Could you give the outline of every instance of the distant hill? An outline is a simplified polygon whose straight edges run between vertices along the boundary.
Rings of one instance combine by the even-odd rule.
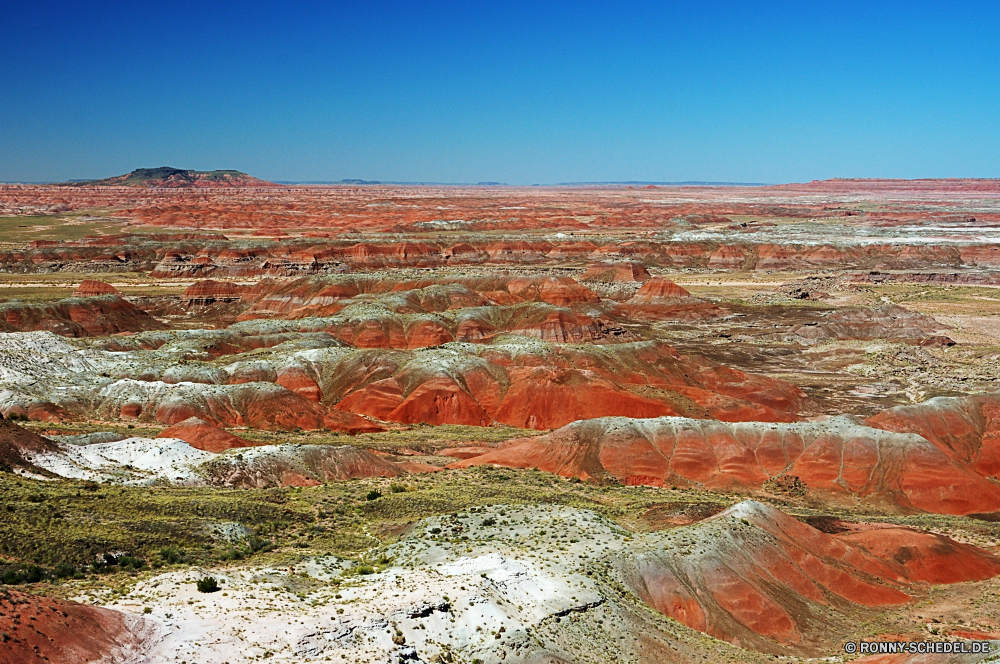
[[[270,182],[258,179],[236,170],[199,171],[166,167],[140,168],[127,174],[98,180],[75,181],[66,184],[74,186],[105,186],[195,188],[277,186]]]

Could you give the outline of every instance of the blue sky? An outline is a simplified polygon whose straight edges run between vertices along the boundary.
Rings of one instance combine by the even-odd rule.
[[[837,2],[817,3],[359,2],[295,3],[209,2],[108,3],[5,0],[0,24],[0,181],[46,181],[114,175],[139,167],[236,168],[270,180],[371,179],[405,181],[543,183],[582,181],[717,181],[784,182],[836,177],[1000,177],[1000,3]]]

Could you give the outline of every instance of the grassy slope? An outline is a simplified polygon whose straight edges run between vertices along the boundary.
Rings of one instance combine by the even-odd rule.
[[[184,564],[219,564],[249,555],[259,562],[285,562],[307,555],[328,553],[355,559],[390,542],[412,522],[428,516],[458,512],[474,506],[494,504],[561,504],[591,509],[634,531],[656,528],[658,520],[648,515],[687,508],[711,514],[747,497],[740,495],[575,482],[537,471],[477,468],[402,478],[346,481],[308,488],[244,490],[168,487],[114,487],[71,481],[38,481],[0,472],[0,512],[5,520],[0,528],[0,557],[6,565],[35,564],[54,570],[61,562],[79,569],[107,551],[125,551],[155,566],[163,562],[160,550],[173,547],[182,553]],[[1000,523],[931,515],[901,516],[825,509],[775,497],[769,501],[802,518],[829,515],[837,518],[885,521],[932,529],[979,545],[1000,539]],[[245,539],[229,540],[213,532],[213,526],[235,523],[257,533],[258,543],[271,543],[273,551],[250,552]],[[383,497],[367,501],[367,493],[377,488]]]

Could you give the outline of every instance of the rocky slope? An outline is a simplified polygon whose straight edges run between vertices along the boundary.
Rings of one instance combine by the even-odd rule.
[[[969,466],[982,475],[1000,479],[1000,394],[988,394],[971,397],[939,397],[917,405],[895,407],[884,411],[868,419],[867,423],[871,426],[890,431],[917,434],[934,444],[948,457]]]
[[[269,652],[274,659],[429,662],[466,661],[530,663],[553,662],[765,662],[773,655],[827,657],[841,654],[844,640],[830,626],[846,631],[859,624],[878,625],[887,613],[915,611],[933,591],[936,600],[954,597],[948,585],[993,578],[1000,572],[1000,561],[990,554],[944,537],[895,527],[878,530],[886,536],[876,546],[852,533],[829,536],[761,503],[745,501],[708,520],[663,533],[632,534],[590,511],[571,507],[539,505],[492,505],[416,521],[386,553],[387,563],[358,576],[351,562],[331,557],[306,557],[293,566],[231,567],[214,571],[226,593],[196,594],[193,581],[206,570],[170,571],[139,582],[126,595],[106,597],[121,610],[137,614],[149,605],[152,618],[169,626],[146,654],[153,658],[171,656],[215,664],[253,661]],[[646,605],[674,620],[660,620]]]
[[[18,370],[9,381],[0,376],[0,412],[34,412],[45,420],[94,415],[107,419],[154,421],[170,426],[195,416],[215,426],[250,426],[268,430],[325,428],[356,433],[382,428],[361,416],[402,423],[490,425],[492,421],[535,430],[557,427],[581,418],[608,415],[639,417],[673,414],[728,420],[793,421],[804,402],[804,393],[786,382],[729,369],[701,359],[681,357],[671,346],[656,341],[604,346],[552,344],[522,336],[500,337],[487,344],[449,343],[437,348],[391,352],[348,348],[328,334],[309,331],[325,328],[325,321],[310,320],[277,325],[250,321],[216,332],[153,332],[101,341],[83,349],[42,336],[0,338]],[[25,347],[29,340],[53,355],[82,362],[80,370],[64,370]],[[241,356],[241,350],[268,349]],[[54,382],[40,383],[41,376],[50,376]]]
[[[148,485],[171,484],[190,486],[204,485],[249,488],[312,486],[331,481],[376,477],[394,477],[411,472],[424,472],[435,469],[417,464],[398,464],[384,459],[367,450],[343,445],[252,445],[245,441],[220,453],[201,449],[212,445],[194,446],[180,439],[161,435],[156,438],[132,438],[86,444],[47,441],[43,449],[21,443],[19,469],[35,475],[130,485]],[[232,442],[225,439],[219,447]]]
[[[827,535],[759,502],[745,501],[698,524],[656,536],[622,554],[622,575],[638,595],[659,611],[695,629],[746,648],[781,655],[816,656],[843,643],[835,634],[850,632],[852,622],[867,610],[906,604],[925,591],[927,583],[958,583],[988,579],[1000,574],[1000,560],[984,551],[937,536],[896,527],[841,536]]]
[[[191,417],[165,429],[158,434],[157,438],[169,438],[182,440],[197,449],[217,453],[230,449],[253,446],[250,442],[238,437],[196,417]]]
[[[0,417],[0,469],[9,472],[16,470],[39,473],[39,469],[30,461],[30,457],[35,454],[51,452],[55,452],[59,449],[56,443],[33,432],[26,430],[8,419]]]
[[[103,608],[28,594],[5,588],[0,593],[0,659],[7,664],[35,664],[41,660],[56,663],[99,662],[109,664],[127,664],[137,660],[158,635],[158,627],[154,622],[139,616]]]
[[[103,336],[120,333],[163,329],[167,327],[118,295],[111,294],[91,297],[74,297],[51,303],[27,303],[16,301],[0,302],[0,332],[48,330],[64,336],[76,337],[93,336]]]
[[[452,467],[490,464],[519,468],[536,468],[566,476],[615,480],[631,484],[697,486],[713,489],[760,488],[766,486],[805,492],[835,503],[855,504],[857,500],[898,510],[956,514],[1000,512],[1000,486],[963,460],[944,453],[938,446],[915,434],[897,434],[867,427],[852,418],[840,417],[821,423],[767,424],[751,422],[731,423],[663,417],[654,419],[604,418],[575,422],[545,436],[511,441],[487,454],[453,463]]]

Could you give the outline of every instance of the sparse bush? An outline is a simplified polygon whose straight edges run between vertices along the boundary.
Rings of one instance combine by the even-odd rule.
[[[204,593],[211,593],[219,591],[221,589],[216,578],[212,577],[204,577],[197,580],[196,585],[198,591]]]
[[[391,483],[390,486],[391,493],[395,494],[398,493],[403,493],[408,491],[407,486],[397,483]]]
[[[265,539],[252,534],[247,541],[247,545],[251,552],[269,551],[274,548],[274,546],[270,539]]]
[[[17,585],[25,583],[38,583],[48,575],[40,566],[34,565],[28,565],[26,566],[9,567],[0,572],[0,583],[7,585]]]
[[[488,527],[496,525],[496,519],[493,517],[489,517],[483,520],[481,525],[485,527]]]
[[[146,564],[144,560],[141,558],[129,555],[123,555],[117,559],[117,563],[120,569],[129,570],[139,570],[144,568]]]
[[[159,555],[165,564],[177,564],[183,561],[184,557],[181,551],[175,547],[165,547],[160,549]]]
[[[766,491],[777,495],[781,494],[789,496],[800,497],[806,495],[807,489],[805,485],[798,476],[786,475],[781,475],[772,478],[763,483],[763,487]]]
[[[356,566],[354,570],[356,574],[363,575],[369,575],[375,573],[374,567],[366,564],[361,564]]]
[[[79,572],[77,568],[65,562],[61,562],[55,567],[54,573],[57,578],[70,578],[79,576]]]

